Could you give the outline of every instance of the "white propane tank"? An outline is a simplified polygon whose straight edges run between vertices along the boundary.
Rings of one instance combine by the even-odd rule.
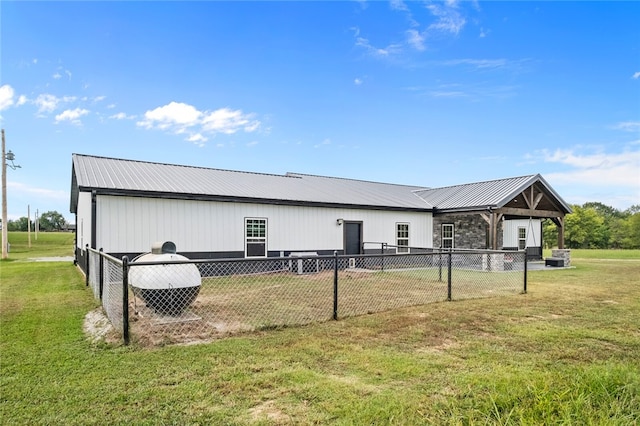
[[[153,243],[151,252],[138,256],[132,261],[129,271],[129,282],[135,294],[143,299],[147,305],[160,314],[179,315],[197,298],[201,285],[201,276],[197,266],[191,263],[179,264],[165,263],[190,259],[176,253],[176,245],[169,241],[163,243]],[[135,265],[142,262],[147,263],[158,263],[150,265]]]

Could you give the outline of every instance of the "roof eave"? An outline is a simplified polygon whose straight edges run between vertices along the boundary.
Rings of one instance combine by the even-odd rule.
[[[131,190],[112,188],[105,188],[85,186],[78,186],[78,192],[90,192],[95,191],[100,195],[124,196],[143,197],[165,199],[175,199],[201,201],[233,202],[278,205],[315,207],[340,208],[354,208],[370,210],[382,210],[405,211],[432,213],[433,209],[429,207],[392,206],[384,205],[351,204],[316,201],[276,199],[232,196],[207,194],[171,193],[152,191]],[[77,197],[76,199],[76,208],[77,206]]]

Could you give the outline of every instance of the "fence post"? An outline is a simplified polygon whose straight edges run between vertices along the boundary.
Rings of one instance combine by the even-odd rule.
[[[334,250],[334,288],[333,311],[333,319],[336,320],[338,319],[338,252]]]
[[[442,249],[440,248],[438,252],[439,252],[438,257],[439,275],[439,282],[442,282]]]
[[[103,297],[104,272],[104,259],[102,255],[103,251],[103,247],[99,249],[100,255],[99,260],[100,264],[99,269],[99,297],[101,301]]]
[[[381,261],[381,270],[384,271],[385,252],[386,243],[381,243],[381,256],[382,254]]]
[[[123,335],[124,345],[129,345],[129,312],[128,281],[129,261],[127,256],[123,256],[122,260],[123,264],[123,280],[122,285],[123,297],[122,301],[123,305]]]
[[[85,271],[86,275],[85,279],[87,288],[89,285],[89,281],[90,269],[89,271],[90,265],[90,257],[89,246],[90,245],[86,244],[85,251],[86,255],[85,262]]]
[[[447,300],[450,301],[452,300],[452,254],[451,250],[449,250],[448,255],[448,296]]]
[[[528,264],[528,260],[525,252],[524,259],[524,292],[526,295],[527,291],[527,280]]]

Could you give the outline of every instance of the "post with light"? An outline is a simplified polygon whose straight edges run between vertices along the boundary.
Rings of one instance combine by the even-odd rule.
[[[15,155],[10,150],[6,153],[5,138],[5,134],[4,129],[1,130],[2,142],[2,259],[8,259],[8,240],[7,227],[8,223],[7,216],[7,196],[6,173],[7,166],[14,170],[21,167],[19,165],[15,165],[13,161],[15,159]],[[11,162],[11,164],[7,164],[7,160]]]

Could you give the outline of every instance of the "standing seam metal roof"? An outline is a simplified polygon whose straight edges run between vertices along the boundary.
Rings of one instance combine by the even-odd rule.
[[[536,183],[540,183],[548,193],[554,197],[567,214],[572,210],[540,175],[532,175],[488,181],[415,191],[417,195],[429,202],[436,210],[447,211],[474,210],[488,208],[499,208],[504,206],[527,188]]]
[[[430,188],[292,173],[277,175],[148,162],[73,154],[72,165],[71,211],[75,212],[79,190],[104,190],[118,192],[170,194],[191,197],[206,197],[245,200],[268,200],[281,203],[300,203],[388,208],[448,211],[466,211],[502,207],[529,186],[539,183],[555,198],[567,214],[572,210],[539,174],[437,188]]]
[[[72,212],[80,188],[87,189],[178,194],[182,195],[224,197],[243,199],[259,199],[300,203],[315,203],[431,210],[431,206],[426,201],[415,195],[414,191],[424,187],[382,183],[298,174],[276,175],[157,163],[73,154],[72,161],[76,189],[72,187]]]

